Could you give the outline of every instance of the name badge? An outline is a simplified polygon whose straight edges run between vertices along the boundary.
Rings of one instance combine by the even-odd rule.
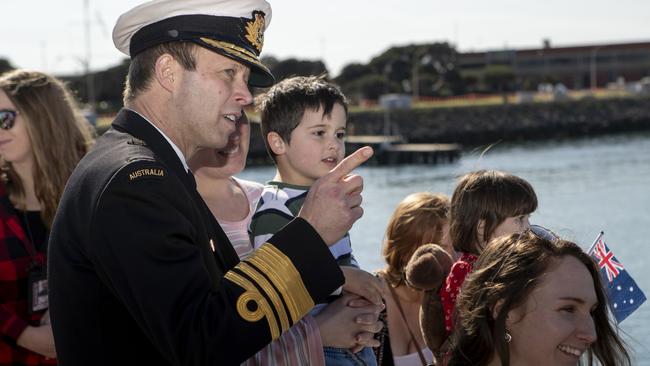
[[[28,276],[28,295],[27,299],[28,311],[31,314],[40,311],[45,310],[49,307],[48,294],[48,285],[46,269],[42,266],[35,266],[30,269]]]

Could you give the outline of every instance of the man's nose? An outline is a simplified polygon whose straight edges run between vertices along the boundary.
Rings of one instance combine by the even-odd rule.
[[[243,81],[238,81],[235,91],[235,99],[243,106],[251,104],[253,100],[253,98],[247,83]]]

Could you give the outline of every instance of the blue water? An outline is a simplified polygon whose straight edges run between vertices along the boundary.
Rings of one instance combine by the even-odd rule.
[[[365,269],[374,270],[383,266],[380,250],[386,224],[397,203],[408,194],[419,191],[441,192],[451,195],[457,176],[475,169],[496,169],[508,171],[524,178],[532,184],[538,196],[539,206],[530,221],[550,228],[565,238],[588,248],[601,230],[605,232],[605,240],[648,297],[650,297],[650,273],[645,267],[650,257],[650,133],[633,134],[540,143],[502,144],[493,147],[485,153],[480,150],[466,151],[457,163],[450,165],[428,166],[362,167],[356,171],[364,177],[364,216],[352,227],[351,236],[355,255]],[[635,365],[650,365],[650,302],[647,302],[621,324],[623,336],[632,350]],[[240,177],[264,182],[273,176],[274,169],[269,167],[247,169]]]

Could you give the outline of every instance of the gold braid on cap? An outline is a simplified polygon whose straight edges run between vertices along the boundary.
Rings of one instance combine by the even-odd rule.
[[[243,48],[228,42],[214,40],[206,37],[201,37],[200,40],[213,47],[218,48],[230,54],[260,66],[266,69],[262,63],[258,59],[256,55],[249,51]]]
[[[245,27],[246,33],[245,37],[258,51],[258,53],[261,52],[263,46],[265,25],[265,13],[258,11],[253,11],[253,19],[247,22]]]

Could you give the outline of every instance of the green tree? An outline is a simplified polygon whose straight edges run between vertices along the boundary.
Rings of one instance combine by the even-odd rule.
[[[345,91],[346,95],[354,101],[358,101],[362,99],[371,99],[375,100],[379,98],[380,95],[386,93],[386,80],[383,75],[369,74],[348,84],[347,85],[348,90]],[[394,84],[388,85],[388,92],[393,92],[399,87]]]
[[[351,64],[346,66],[336,80],[346,93],[357,93],[366,90],[369,94],[364,94],[359,97],[374,99],[377,93],[378,81],[380,77],[384,79],[384,92],[413,93],[416,87],[419,95],[430,96],[456,94],[463,93],[465,89],[464,82],[457,70],[457,52],[452,46],[446,43],[438,43],[392,47],[374,58],[367,65]]]
[[[357,63],[354,63],[346,65],[341,72],[334,80],[339,84],[348,83],[353,80],[359,79],[365,76],[369,75],[373,73],[373,69],[368,65]]]
[[[100,113],[104,112],[113,113],[120,109],[122,105],[122,98],[124,86],[130,63],[130,59],[124,59],[120,64],[98,72],[93,72],[95,94],[97,106],[95,106]],[[82,103],[88,103],[88,95],[86,75],[73,76],[63,77]]]
[[[8,59],[0,58],[0,74],[14,69],[14,67],[13,67]]]
[[[268,57],[264,59],[271,61],[266,64],[274,75],[277,81],[279,81],[292,76],[304,76],[328,74],[325,64],[320,60],[311,61],[309,60],[300,60],[293,58],[279,61],[273,57]]]

